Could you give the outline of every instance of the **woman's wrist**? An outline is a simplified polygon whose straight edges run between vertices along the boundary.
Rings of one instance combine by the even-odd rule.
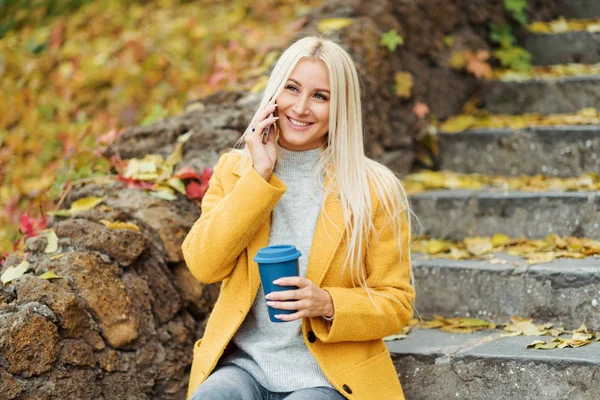
[[[335,311],[334,308],[333,301],[329,292],[325,290],[322,290],[326,293],[327,299],[327,305],[324,314],[321,316],[328,321],[332,321],[334,316]]]
[[[272,171],[270,170],[265,170],[257,169],[255,166],[254,168],[259,175],[265,179],[265,181],[268,181],[271,175]]]

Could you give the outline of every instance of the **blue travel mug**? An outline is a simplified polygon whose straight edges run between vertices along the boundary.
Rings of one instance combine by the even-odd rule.
[[[258,264],[260,276],[265,296],[272,292],[298,289],[296,286],[282,286],[273,284],[274,280],[284,277],[299,276],[299,265],[298,260],[301,255],[300,251],[297,250],[294,245],[275,245],[260,249],[254,259]],[[273,317],[277,314],[291,314],[296,312],[296,310],[288,310],[278,309],[267,306],[270,320],[273,322],[286,322]]]

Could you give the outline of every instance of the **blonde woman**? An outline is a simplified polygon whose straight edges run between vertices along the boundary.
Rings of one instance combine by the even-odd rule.
[[[256,114],[239,142],[245,146],[222,156],[215,169],[202,204],[202,214],[185,239],[182,248],[189,269],[198,280],[205,283],[222,282],[221,292],[206,326],[204,337],[195,344],[188,396],[194,400],[257,400],[268,399],[313,400],[340,399],[376,400],[404,398],[394,366],[382,338],[399,331],[411,319],[414,291],[411,285],[409,208],[406,195],[400,183],[391,171],[364,155],[358,75],[349,54],[334,42],[313,36],[297,41],[284,52],[275,66]],[[255,257],[260,248],[277,244],[293,244],[302,253],[299,276],[281,278],[276,284],[299,288],[263,295]],[[290,312],[276,316],[284,323],[272,323],[267,316],[267,305]],[[261,134],[269,128],[267,138]]]

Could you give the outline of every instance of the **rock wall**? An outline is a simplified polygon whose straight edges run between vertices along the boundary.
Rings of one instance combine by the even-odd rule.
[[[155,198],[138,189],[128,189],[121,181],[108,184],[92,183],[78,185],[68,194],[66,205],[79,198],[91,196],[107,196],[102,205],[68,219],[54,220],[51,225],[59,238],[59,250],[52,254],[45,254],[46,236],[40,235],[27,240],[31,270],[19,280],[0,288],[0,391],[2,399],[181,399],[185,397],[194,341],[203,334],[204,324],[218,293],[217,285],[203,286],[194,279],[183,262],[180,246],[188,230],[200,214],[197,206],[184,198],[171,202]],[[102,220],[133,222],[141,228],[140,232],[109,228],[98,222]],[[63,279],[42,280],[39,275],[52,270]],[[7,260],[5,267],[18,264],[22,258],[13,255]]]

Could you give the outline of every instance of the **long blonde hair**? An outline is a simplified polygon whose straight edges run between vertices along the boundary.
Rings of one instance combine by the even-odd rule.
[[[277,98],[282,91],[295,66],[303,59],[319,60],[325,64],[329,74],[331,94],[330,98],[329,131],[315,171],[315,181],[325,193],[323,202],[331,192],[339,194],[342,205],[347,238],[347,251],[345,266],[350,266],[350,274],[353,285],[363,286],[369,295],[373,292],[384,297],[392,297],[369,289],[366,279],[368,275],[361,255],[366,251],[368,238],[375,231],[371,193],[372,188],[382,208],[398,239],[398,246],[401,252],[401,257],[410,257],[410,209],[407,196],[399,180],[391,170],[379,163],[366,157],[363,146],[363,133],[359,78],[350,55],[339,45],[332,41],[316,37],[306,37],[292,44],[281,56],[275,65],[258,108],[263,109],[272,98]],[[408,227],[408,245],[404,246],[402,242],[402,226]],[[249,151],[244,145],[245,133],[240,139],[237,146],[243,146],[243,154],[249,158]],[[325,177],[329,178],[331,185],[324,187]]]

